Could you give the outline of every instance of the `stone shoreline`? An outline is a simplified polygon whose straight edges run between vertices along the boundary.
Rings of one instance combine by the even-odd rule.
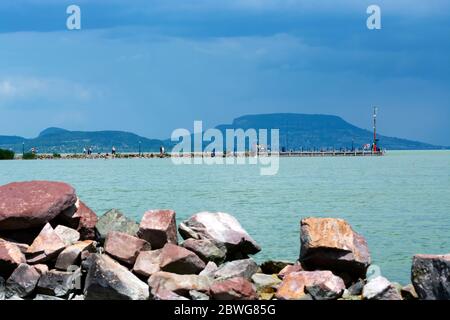
[[[176,226],[176,213],[172,210],[150,210],[145,212],[139,224],[113,209],[99,217],[77,197],[74,189],[65,183],[45,181],[34,181],[0,185],[0,300],[61,300],[273,300],[409,300],[413,299],[434,300],[450,300],[450,255],[414,255],[411,269],[411,284],[403,287],[374,272],[366,240],[343,219],[307,217],[300,220],[301,236],[301,248],[298,261],[267,261],[259,265],[250,257],[262,249],[233,216],[226,213],[200,212]]]

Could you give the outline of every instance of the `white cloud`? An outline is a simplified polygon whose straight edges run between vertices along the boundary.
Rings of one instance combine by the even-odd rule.
[[[94,94],[91,90],[76,82],[58,78],[27,76],[10,76],[8,77],[0,77],[0,102],[3,107],[6,104],[13,104],[31,102],[39,100],[50,102],[56,102],[62,99],[69,99],[80,102],[90,101]]]

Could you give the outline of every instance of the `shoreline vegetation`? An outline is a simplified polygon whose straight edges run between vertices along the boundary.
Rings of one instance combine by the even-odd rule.
[[[364,236],[358,233],[344,219],[311,217],[299,217],[301,246],[298,259],[291,261],[270,260],[258,265],[251,257],[262,249],[231,214],[219,212],[200,212],[177,224],[175,211],[167,209],[147,210],[139,222],[129,219],[114,208],[100,217],[78,198],[73,187],[63,182],[39,181],[10,183],[0,187],[0,299],[23,300],[275,300],[450,300],[450,255],[430,255],[418,254],[412,257],[411,283],[404,286],[391,282],[381,275],[381,270],[371,262],[370,251]]]

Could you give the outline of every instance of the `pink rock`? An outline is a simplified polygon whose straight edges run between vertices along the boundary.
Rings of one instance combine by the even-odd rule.
[[[42,226],[54,218],[64,210],[74,205],[76,201],[75,190],[68,184],[59,182],[41,181],[32,181],[30,182],[18,182],[0,186],[0,230],[10,230],[25,229]]]
[[[150,250],[151,248],[147,241],[132,236],[124,233],[114,231],[107,234],[105,242],[105,251],[114,258],[127,264],[132,265],[134,264],[139,254],[142,250]]]
[[[43,264],[35,264],[37,265],[33,265],[33,268],[41,275],[42,275],[49,271],[49,269],[47,265]]]
[[[161,270],[174,273],[181,274],[197,274],[201,272],[205,267],[205,263],[193,252],[179,246],[173,244],[167,243],[163,248],[161,252],[160,259],[160,266]]]
[[[78,242],[64,249],[59,255],[56,262],[55,268],[61,270],[66,271],[70,271],[69,267],[76,265],[79,265],[79,261],[81,260],[81,255],[83,251],[88,251],[94,253],[96,249],[96,243],[91,240],[86,240],[84,241]]]
[[[26,261],[25,257],[18,246],[12,243],[6,241],[0,238],[0,276],[7,278],[19,264],[27,262]]]
[[[152,274],[148,281],[152,294],[156,293],[161,289],[168,291],[173,292],[179,295],[188,296],[190,290],[195,290],[201,292],[208,292],[210,287],[211,281],[208,277],[204,276],[194,275],[182,275],[166,272],[160,271]]]
[[[153,291],[152,294],[152,299],[155,300],[172,300],[170,301],[177,300],[190,300],[187,298],[170,291],[160,288],[158,289]]]
[[[217,281],[212,284],[210,289],[211,295],[215,300],[257,300],[257,295],[256,290],[252,283],[246,279],[241,277],[237,277],[221,281]]]
[[[327,300],[340,298],[345,288],[344,281],[329,271],[302,271],[288,274],[278,288],[276,295],[276,298],[282,300],[298,300],[303,298],[308,292],[315,300]]]
[[[237,219],[226,213],[219,212],[215,213],[209,212],[202,212],[196,214],[187,220],[182,222],[179,227],[179,231],[184,239],[192,238],[197,239],[208,239],[213,241],[214,243],[224,245],[227,249],[227,257],[229,260],[231,256],[237,253],[241,255],[243,259],[248,254],[255,254],[261,250],[259,246],[241,226]]]
[[[303,271],[301,264],[295,264],[293,265],[288,265],[281,270],[278,274],[278,277],[282,279],[286,277],[289,274],[295,272]]]
[[[33,264],[41,263],[52,259],[56,257],[66,246],[64,242],[53,229],[50,224],[46,224],[40,233],[33,242],[31,246],[27,249],[27,259],[28,263]]]
[[[166,243],[177,244],[178,242],[176,224],[175,216],[177,216],[173,210],[150,210],[145,213],[139,226],[138,236],[142,239],[148,241],[151,245],[153,249],[159,249],[163,247]]]
[[[160,259],[161,249],[150,251],[141,251],[138,256],[134,265],[133,270],[136,274],[149,278],[153,273],[160,271]]]

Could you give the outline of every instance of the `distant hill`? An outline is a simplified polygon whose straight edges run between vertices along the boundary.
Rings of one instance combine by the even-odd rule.
[[[267,129],[278,128],[280,132],[280,148],[284,147],[288,150],[313,149],[343,148],[350,149],[352,145],[356,148],[360,148],[365,144],[372,142],[372,132],[355,126],[347,122],[338,116],[282,113],[274,114],[246,115],[235,119],[232,123],[215,127],[223,132],[227,129]],[[169,140],[148,139],[129,132],[117,131],[95,131],[91,132],[77,131],[70,131],[59,128],[49,128],[42,131],[38,137],[31,139],[15,136],[0,136],[0,149],[11,149],[17,152],[22,152],[22,143],[25,143],[26,151],[33,147],[37,147],[40,153],[81,153],[84,147],[92,146],[95,152],[110,152],[113,145],[120,152],[138,152],[140,140],[142,152],[150,152],[159,151],[160,146],[164,145],[166,150],[170,150],[174,143]],[[445,147],[409,140],[379,135],[381,147],[390,150],[418,150],[447,149]]]
[[[139,149],[139,142],[141,142],[141,150],[146,152],[157,151],[164,142],[157,139],[149,139],[132,133],[120,131],[95,131],[91,132],[77,131],[70,131],[58,128],[48,128],[41,132],[38,137],[32,139],[28,139],[20,137],[0,136],[0,148],[7,149],[11,149],[17,152],[22,152],[22,143],[25,143],[25,151],[28,151],[31,147],[36,147],[40,153],[81,153],[84,148],[92,147],[94,153],[101,152],[111,152],[112,145],[121,152],[137,152]]]
[[[365,144],[372,143],[373,139],[373,132],[359,128],[347,122],[338,116],[328,115],[300,114],[284,113],[278,113],[274,114],[248,115],[234,119],[233,123],[229,125],[223,125],[216,127],[220,130],[223,131],[229,128],[234,129],[239,128],[246,129],[253,128],[257,129],[272,128],[278,128],[280,131],[280,149],[284,146],[287,150],[312,149],[326,149],[330,148],[339,149],[344,148],[351,149],[352,145],[356,148],[360,148]],[[378,135],[379,140],[381,147],[389,150],[420,150],[445,149],[445,147],[437,146],[425,143],[403,139]]]

